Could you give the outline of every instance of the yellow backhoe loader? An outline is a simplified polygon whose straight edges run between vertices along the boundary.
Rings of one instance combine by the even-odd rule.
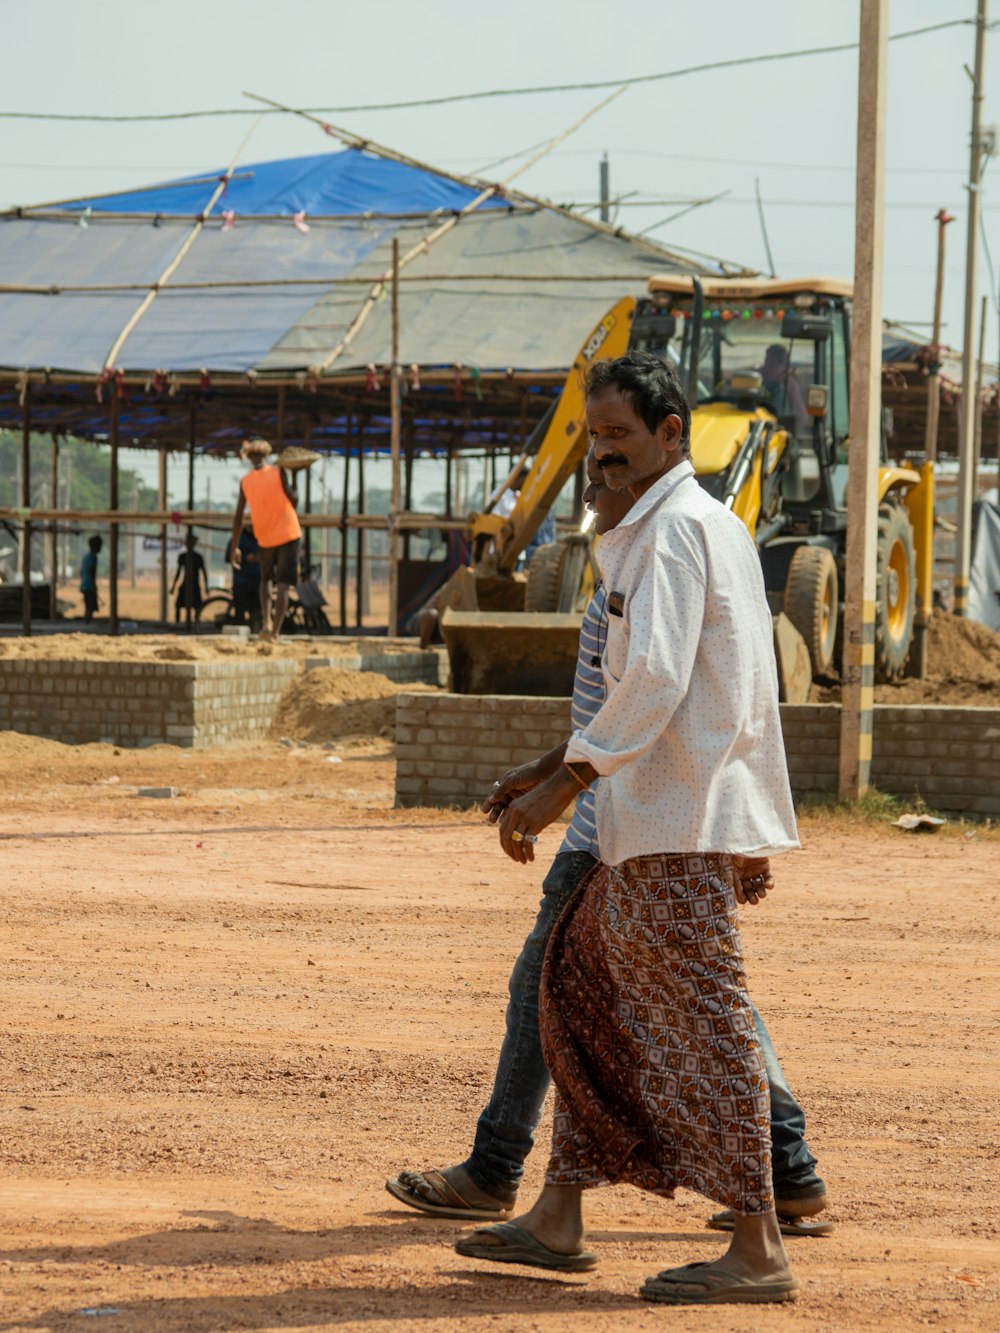
[[[517,560],[586,450],[582,380],[592,360],[620,355],[628,346],[654,351],[677,364],[692,407],[692,460],[700,483],[742,519],[757,542],[773,612],[783,611],[808,649],[811,675],[822,678],[838,668],[845,551],[851,284],[821,277],[789,281],[700,278],[670,274],[650,279],[646,298],[621,300],[588,336],[567,379],[561,396],[535,435],[541,440],[513,513],[474,515],[470,526],[475,564],[452,581],[442,624],[456,691],[471,693],[565,694],[570,692],[580,616],[574,613],[593,569],[588,538],[579,535],[536,551],[525,580],[514,573]],[[875,660],[877,679],[892,680],[903,673],[912,646],[917,593],[924,607],[931,603],[932,474],[888,465],[883,437],[879,484]]]

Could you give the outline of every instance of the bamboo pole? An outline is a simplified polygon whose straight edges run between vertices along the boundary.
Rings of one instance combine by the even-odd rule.
[[[457,224],[496,195],[501,194],[510,183],[547,155],[597,113],[626,90],[625,84],[603,99],[498,184],[486,185],[471,201],[455,214],[437,226],[399,259],[396,270],[400,271],[421,254],[426,254],[432,245],[455,228]],[[385,288],[390,273],[383,273],[369,292],[342,339],[315,368],[321,375],[339,358],[360,331]],[[278,109],[303,117],[321,126],[325,132],[344,139],[345,133],[311,115],[252,93],[246,93],[249,97]],[[370,140],[363,143],[353,135],[347,135],[345,140],[376,151]],[[408,164],[428,168],[411,159]],[[389,156],[389,150],[378,150],[382,156]]]
[[[370,152],[376,156],[395,161],[450,179],[469,188],[481,188],[487,183],[476,177],[456,176],[420,160],[402,154],[371,139],[363,139],[310,113],[249,92],[244,92],[245,96],[276,109],[299,117],[319,127],[325,133],[349,146]],[[681,256],[685,248],[678,247],[679,254],[668,250],[654,242],[608,223],[581,214],[518,189],[514,203],[524,202],[549,212],[572,218],[595,232],[611,236],[624,237],[653,253],[682,265],[687,263]],[[628,85],[623,85],[596,106],[557,140],[550,141],[536,155],[500,183],[502,189],[527,170],[573,132],[611,100],[627,90]],[[745,268],[706,254],[700,256],[730,268],[739,273],[749,273]]]
[[[58,526],[53,522],[49,528],[49,557],[50,579],[49,614],[51,620],[56,621],[58,614],[58,575],[59,571],[58,550]],[[53,433],[50,438],[50,498],[53,506],[58,506],[58,477],[59,443],[57,434]]]
[[[395,236],[392,242],[390,401],[391,421],[391,489],[389,515],[389,598],[387,631],[392,638],[398,634],[398,580],[399,542],[396,518],[400,507],[400,463],[401,417],[399,349],[400,333],[399,310],[399,278],[400,256],[399,237]]]
[[[446,283],[484,282],[538,284],[614,284],[643,282],[643,274],[629,273],[602,273],[598,274],[481,272],[414,273],[400,276],[401,283],[439,286]],[[170,292],[223,290],[270,289],[352,286],[369,286],[387,280],[384,275],[347,275],[335,278],[304,277],[300,278],[209,280],[169,283]],[[53,284],[28,284],[0,283],[0,294],[32,295],[50,297],[68,294],[95,294],[100,295],[145,292],[155,294],[160,290],[161,282],[149,283]]]
[[[185,629],[188,634],[193,630],[193,613],[194,591],[196,585],[194,559],[194,524],[188,524],[186,534],[186,553],[184,583],[185,615]],[[197,429],[197,407],[193,400],[190,406],[190,422],[188,456],[188,508],[193,511],[195,498],[195,445]]]
[[[356,586],[355,593],[356,615],[356,626],[360,629],[363,625],[363,617],[365,609],[365,576],[367,572],[366,556],[367,552],[366,529],[359,526],[356,537]],[[359,516],[364,515],[366,507],[363,440],[359,438],[358,449],[358,502],[357,511]]]
[[[311,577],[312,559],[311,525],[305,525],[303,543],[306,574],[307,578]],[[305,516],[310,516],[312,503],[312,468],[305,468],[304,497]],[[312,426],[311,419],[307,414],[303,426],[303,447],[309,449],[311,442],[311,434]]]
[[[119,504],[119,433],[120,401],[116,386],[111,386],[110,474],[109,506],[112,511],[117,511]],[[109,533],[109,635],[116,636],[119,632],[118,575],[119,525],[117,520],[112,520]]]
[[[353,419],[349,414],[347,422],[347,432],[343,457],[343,467],[342,501],[340,520],[340,560],[338,573],[339,593],[340,628],[342,633],[347,633],[347,594],[348,534],[349,477],[351,453],[350,441]]]
[[[30,484],[31,396],[30,385],[25,385],[23,393],[20,503],[22,510],[22,544],[21,551],[22,595],[21,603],[22,615],[22,634],[29,638],[32,634],[31,541],[32,525],[30,516],[31,510]]]
[[[190,250],[204,226],[204,222],[223,193],[234,172],[235,166],[259,122],[255,122],[246,135],[229,167],[217,184],[205,208],[176,254],[153,287],[130,317],[114,342],[104,363],[104,369],[108,371],[114,368],[123,346],[151,305],[160,289],[165,286]]]
[[[167,568],[168,552],[168,528],[166,523],[161,523],[160,529],[159,588],[159,620],[166,624],[169,615],[168,606],[168,572]],[[158,503],[161,511],[165,511],[168,503],[168,460],[166,447],[160,445],[158,463]]]

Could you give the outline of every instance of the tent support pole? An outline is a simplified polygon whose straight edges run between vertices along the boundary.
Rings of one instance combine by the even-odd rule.
[[[304,537],[303,541],[305,566],[307,578],[311,576],[312,556],[311,526],[306,526],[304,530]],[[312,493],[311,478],[312,468],[305,468],[304,495],[304,511],[307,516],[312,513]],[[303,439],[303,446],[308,449],[311,444],[311,433],[312,423],[307,414],[304,420],[302,433]]]
[[[397,523],[400,505],[401,396],[400,391],[399,340],[399,273],[400,261],[399,240],[397,235],[392,242],[390,412],[391,488],[389,513],[387,634],[394,638],[398,632],[398,585],[400,550]],[[411,457],[408,449],[406,462],[407,504],[408,509],[411,481]],[[405,552],[409,555],[409,533],[404,538]]]
[[[357,629],[363,627],[363,616],[366,608],[365,583],[367,572],[367,546],[366,531],[363,527],[359,527],[356,534],[356,585],[355,594],[356,609],[355,616]],[[364,448],[363,439],[359,433],[358,452],[358,499],[357,512],[360,516],[366,513],[366,505],[363,452]]]
[[[54,622],[58,617],[58,522],[54,519],[49,527],[49,561],[50,576],[49,617]],[[58,435],[53,432],[50,438],[50,491],[52,508],[58,508],[58,476],[59,444]]]
[[[119,430],[120,402],[117,385],[112,383],[110,387],[111,401],[110,445],[111,449],[110,470],[109,506],[115,512],[119,507]],[[110,523],[109,544],[109,634],[116,637],[119,632],[118,566],[119,552],[119,523],[115,519]]]
[[[340,628],[342,635],[347,633],[347,579],[348,557],[348,530],[347,523],[349,499],[349,482],[353,428],[353,416],[348,414],[346,424],[345,445],[343,455],[344,470],[343,479],[340,533],[339,592]]]
[[[186,553],[184,583],[185,595],[185,631],[191,634],[193,627],[193,606],[196,584],[194,562],[194,527],[189,524],[186,531]],[[197,427],[197,404],[192,400],[190,407],[190,421],[188,455],[188,509],[193,512],[195,503],[195,446]]]
[[[22,634],[30,637],[32,633],[31,576],[31,522],[28,516],[30,512],[30,450],[31,428],[31,385],[25,384],[23,394],[20,504],[24,514],[22,521],[21,555],[22,577]]]
[[[159,587],[159,620],[166,624],[168,617],[168,575],[167,568],[168,546],[168,527],[163,523],[160,528]],[[158,504],[161,512],[166,511],[168,500],[168,455],[166,445],[161,445],[159,449],[158,468]]]

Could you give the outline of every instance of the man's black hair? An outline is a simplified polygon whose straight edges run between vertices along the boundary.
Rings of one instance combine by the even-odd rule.
[[[586,376],[585,393],[588,398],[608,388],[616,388],[630,403],[650,431],[654,433],[668,415],[677,415],[682,422],[681,445],[686,453],[690,448],[690,409],[677,371],[673,364],[651,353],[640,351],[631,351],[613,360],[603,360],[594,362]]]
[[[103,546],[102,536],[96,535],[89,537],[88,544],[89,549],[93,552],[100,552]]]

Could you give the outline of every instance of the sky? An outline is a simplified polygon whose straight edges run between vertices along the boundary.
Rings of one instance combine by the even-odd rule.
[[[289,105],[343,108],[495,89],[624,79],[708,63],[856,41],[858,0],[821,4],[814,0],[634,0],[622,7],[586,0],[507,0],[500,6],[457,0],[382,0],[377,6],[350,0],[299,0],[283,7],[257,0],[175,0],[168,8],[147,0],[7,0],[1,5],[7,57],[0,92],[0,111],[125,115],[257,106],[243,94],[251,91]],[[600,157],[608,155],[612,197],[622,197],[617,221],[662,241],[767,270],[768,261],[754,194],[758,184],[774,263],[779,275],[853,275],[857,52],[848,51],[697,73],[631,87],[513,184],[563,204],[597,201]],[[930,334],[938,210],[944,206],[957,220],[947,230],[943,339],[957,348],[962,338],[970,97],[975,28],[971,23],[889,44],[884,315]],[[228,165],[315,153],[335,146],[317,127],[288,114],[138,123],[0,120],[0,208],[108,192]],[[575,123],[610,91],[591,89],[490,98],[435,107],[329,111],[324,119],[449,171],[505,180],[539,146]],[[890,34],[976,15],[974,0],[889,0]],[[979,293],[994,297],[1000,260],[1000,163],[993,159],[984,177],[983,214],[993,269],[980,254]],[[1000,121],[1000,25],[986,40],[984,124]],[[988,325],[987,356],[997,360],[999,317],[994,303]],[[726,196],[657,227],[691,200]]]

